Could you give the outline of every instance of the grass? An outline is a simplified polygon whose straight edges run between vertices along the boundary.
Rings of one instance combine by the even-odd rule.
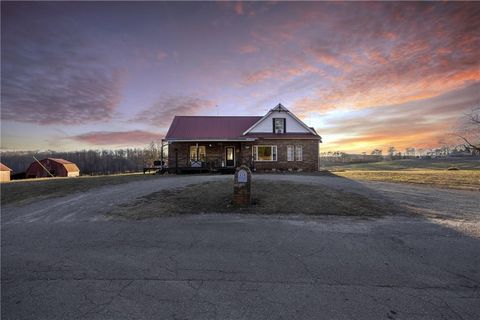
[[[273,214],[337,215],[348,216],[378,216],[385,212],[389,212],[389,207],[361,195],[340,191],[317,185],[301,184],[290,182],[279,182],[273,183],[265,181],[255,181],[252,186],[253,204],[247,207],[238,207],[231,204],[233,189],[232,181],[221,181],[188,186],[180,189],[168,190],[153,193],[128,204],[114,209],[109,216],[131,219],[141,219],[182,214],[221,213],[239,213],[268,215]]]
[[[480,160],[475,160],[455,159],[445,160],[441,159],[437,160],[433,159],[428,160],[414,159],[406,159],[402,160],[384,161],[379,162],[369,163],[341,164],[325,164],[324,168],[332,171],[345,170],[364,170],[371,171],[378,170],[382,171],[393,170],[445,170],[451,167],[455,167],[461,170],[480,170]]]
[[[130,182],[156,178],[152,175],[134,174],[118,174],[120,175],[97,176],[86,176],[71,178],[45,178],[37,179],[17,180],[7,183],[1,184],[1,205],[14,203],[21,205],[27,204],[34,201],[67,195],[76,192],[83,192],[93,188],[110,185],[115,185]]]
[[[357,180],[379,181],[383,182],[406,183],[429,185],[437,187],[458,189],[467,190],[480,190],[480,170],[456,170],[452,171],[448,170],[422,170],[418,169],[416,170],[393,171],[395,170],[384,171],[376,170],[372,171],[362,170],[355,170],[334,172],[336,175],[350,179]]]

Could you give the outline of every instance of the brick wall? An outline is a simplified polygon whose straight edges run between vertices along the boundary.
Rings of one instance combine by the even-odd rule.
[[[220,167],[225,158],[225,146],[235,146],[236,150],[235,155],[236,165],[244,164],[251,165],[252,157],[252,150],[254,145],[277,145],[277,161],[254,162],[255,171],[272,171],[272,169],[283,171],[296,171],[300,169],[302,171],[318,171],[319,147],[318,140],[297,139],[281,140],[276,139],[268,140],[266,139],[253,142],[232,143],[228,142],[215,142],[199,143],[199,146],[206,145],[206,154],[208,165]],[[169,144],[168,159],[168,163],[171,168],[175,167],[175,148],[178,153],[178,167],[184,167],[188,166],[189,154],[189,147],[196,144],[189,142],[176,142]],[[287,161],[287,145],[301,145],[303,148],[303,161]]]
[[[300,169],[302,171],[318,171],[319,147],[318,140],[297,139],[281,140],[276,139],[274,140],[264,140],[244,143],[243,153],[244,151],[244,157],[252,157],[252,147],[255,145],[277,145],[277,161],[257,161],[253,164],[256,171],[272,171],[272,169],[283,171],[290,171],[288,170],[296,171]],[[287,161],[287,145],[301,145],[303,148],[303,161]],[[248,149],[244,148],[248,146]]]

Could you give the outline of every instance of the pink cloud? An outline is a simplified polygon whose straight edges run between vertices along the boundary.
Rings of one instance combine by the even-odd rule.
[[[242,15],[244,14],[244,10],[243,3],[241,1],[237,1],[239,2],[236,2],[234,6],[234,10],[237,15]]]
[[[79,142],[86,143],[93,145],[118,145],[123,146],[148,144],[149,142],[158,140],[162,138],[165,134],[156,133],[147,131],[135,130],[133,131],[118,131],[114,132],[110,131],[99,131],[91,132],[70,137],[70,139],[74,140]]]
[[[242,54],[249,54],[254,53],[259,51],[258,47],[257,47],[252,44],[244,44],[246,45],[242,45],[239,49],[239,52]]]
[[[170,97],[162,98],[146,110],[139,112],[130,122],[136,122],[147,123],[162,128],[166,128],[171,122],[175,115],[195,115],[207,111],[216,105],[213,101],[191,96],[172,96]]]
[[[156,57],[157,61],[161,62],[168,57],[168,54],[165,52],[161,50],[160,49],[157,53]]]
[[[244,77],[243,82],[244,84],[248,85],[268,79],[274,76],[274,71],[270,69],[263,69],[261,70],[260,70],[249,73]]]

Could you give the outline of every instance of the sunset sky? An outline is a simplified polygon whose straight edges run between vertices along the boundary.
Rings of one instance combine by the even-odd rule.
[[[1,148],[11,150],[63,150],[140,147],[163,137],[174,115],[262,115],[280,102],[296,114],[323,137],[322,151],[369,152],[375,148],[435,147],[442,141],[456,142],[451,133],[462,115],[480,104],[480,2],[460,3],[411,3],[245,2],[120,2],[49,3],[1,2]]]

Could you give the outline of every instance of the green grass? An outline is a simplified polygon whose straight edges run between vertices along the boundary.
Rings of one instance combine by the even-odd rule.
[[[345,170],[366,170],[370,171],[377,170],[385,171],[392,170],[423,170],[427,169],[434,170],[445,170],[451,167],[455,167],[461,170],[480,170],[480,160],[466,160],[462,159],[442,160],[422,160],[407,159],[403,160],[384,161],[371,163],[339,164],[329,164],[325,163],[325,165],[321,164],[324,168],[332,171]]]
[[[289,182],[277,182],[273,184],[267,181],[255,181],[252,185],[253,205],[246,207],[238,207],[231,204],[233,189],[233,181],[223,181],[192,185],[179,189],[159,191],[140,198],[133,202],[114,209],[109,216],[130,219],[141,219],[182,214],[221,213],[239,213],[268,215],[273,214],[337,215],[348,216],[377,216],[387,213],[391,213],[395,206],[389,206],[385,203],[380,203],[361,195],[332,189],[324,186]]]
[[[406,183],[429,185],[437,187],[470,190],[480,190],[480,170],[424,170],[417,169],[413,170],[408,170],[398,171],[392,170],[384,171],[376,170],[372,171],[362,170],[352,170],[333,172],[336,175],[350,179],[357,180],[379,181],[383,182]]]
[[[159,176],[138,174],[118,174],[120,175],[97,176],[92,177],[86,176],[71,178],[48,178],[36,179],[16,180],[6,183],[1,184],[1,205],[15,203],[21,205],[27,204],[39,200],[62,196],[78,192],[83,192],[93,188],[110,185],[114,185],[136,181],[150,179],[154,179]]]

